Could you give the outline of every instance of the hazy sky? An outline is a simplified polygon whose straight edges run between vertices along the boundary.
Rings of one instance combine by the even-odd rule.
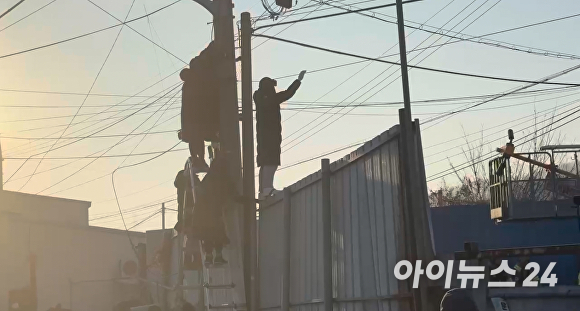
[[[88,93],[119,31],[118,27],[97,34],[43,49],[0,59],[0,134],[10,137],[59,137],[86,96],[16,92],[7,90]],[[20,191],[91,201],[91,219],[113,214],[117,209],[109,174],[124,161],[123,165],[140,162],[155,155],[137,156],[94,159],[53,159],[49,158],[97,156],[121,140],[123,136],[86,139],[48,153],[30,181],[26,183],[42,157],[55,140],[1,138],[4,157],[4,181],[25,162],[16,158],[32,157],[4,187],[8,190]],[[515,130],[532,129],[535,110],[538,122],[544,121],[546,112],[562,115],[580,100],[580,90],[572,89],[562,92],[494,101],[453,117],[422,132],[427,176],[449,168],[449,160],[456,166],[466,161],[461,148],[467,148],[464,138],[429,148],[429,146],[477,132],[466,139],[478,143],[484,129],[485,152],[505,143],[505,129],[510,126]],[[398,105],[375,107],[360,107],[341,117],[352,108],[337,108],[322,116],[328,109],[305,110],[284,123],[282,166],[372,137],[398,123]],[[54,42],[116,24],[116,20],[86,0],[58,0],[14,26],[3,29],[51,0],[28,0],[0,20],[0,56]],[[535,80],[577,65],[580,61],[536,55],[477,43],[461,42],[442,47],[423,61],[434,49],[409,54],[409,64],[476,74]],[[425,24],[471,35],[480,35],[551,19],[580,13],[578,1],[538,1],[456,0]],[[375,62],[356,75],[368,62],[305,75],[302,87],[287,108],[299,108],[318,99],[318,105],[400,101],[402,97],[398,68]],[[125,26],[91,92],[95,94],[134,95],[185,65]],[[355,14],[295,24],[277,35],[284,38],[371,57],[398,52],[396,25]],[[211,16],[199,5],[190,0],[182,1],[150,17],[130,24],[133,28],[187,62],[211,41]],[[185,162],[188,151],[171,152],[150,162],[118,171],[115,175],[115,184],[122,209],[127,210],[175,198],[173,179]],[[269,40],[253,51],[254,81],[264,76],[276,77],[348,63],[359,60]],[[410,73],[410,88],[412,101],[499,93],[511,90],[524,84],[456,76],[413,69]],[[580,56],[577,31],[580,27],[580,17],[487,37],[499,41]],[[154,99],[145,97],[89,96],[63,137],[82,136],[91,133],[135,111],[128,104],[151,103]],[[96,135],[114,135],[135,132],[177,130],[179,126],[180,91],[173,100],[161,99],[149,108]],[[128,141],[112,148],[106,155],[155,152],[168,149],[178,142],[174,132],[130,137]],[[404,6],[406,20],[422,24],[450,2],[443,0],[429,0]],[[319,169],[320,159],[278,172],[275,184],[279,189]],[[439,103],[415,103],[412,114],[423,121],[440,113],[461,107],[457,102]],[[420,47],[447,42],[448,38],[408,29],[407,47],[409,52],[426,39]],[[93,0],[120,20],[127,16],[132,0]],[[136,0],[128,18],[138,17],[173,2],[169,0]],[[235,16],[248,9],[254,17],[264,12],[259,0],[235,0]],[[163,95],[180,80],[177,73],[139,95]],[[565,137],[561,143],[570,143],[580,138],[579,120],[557,129]],[[127,224],[131,227],[161,207],[157,205],[126,214]],[[123,227],[119,217],[94,219],[91,224],[119,228]],[[134,230],[159,229],[161,216],[157,215]],[[580,83],[580,71],[568,74],[552,81]],[[342,11],[323,6],[308,17]],[[0,13],[12,6],[17,0],[1,0]],[[333,120],[338,120],[296,146],[291,147]],[[299,0],[296,7],[314,5],[317,1]],[[274,35],[288,26],[278,26],[264,33]],[[376,0],[358,6],[373,6],[391,2]],[[287,87],[293,79],[279,79],[279,88]],[[394,17],[394,7],[376,11]],[[174,225],[175,213],[169,212],[167,226]],[[346,150],[329,156],[334,160],[346,154]],[[283,111],[283,118],[288,118],[297,111]],[[337,4],[355,3],[362,0],[344,0]],[[265,40],[257,37],[252,43],[256,46]],[[74,140],[62,139],[56,147]],[[314,6],[297,13],[308,12],[318,8]],[[261,21],[257,25],[267,25],[273,21]],[[454,182],[454,176],[447,176],[447,182]],[[296,15],[287,20],[298,19],[305,15]],[[375,14],[380,18],[394,20],[386,16]],[[534,89],[558,87],[546,85]],[[367,83],[387,69],[379,78]],[[176,208],[175,201],[166,206]],[[396,56],[387,59],[398,61]]]

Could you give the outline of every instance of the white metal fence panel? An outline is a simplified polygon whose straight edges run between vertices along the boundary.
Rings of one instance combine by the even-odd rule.
[[[275,310],[280,309],[281,297],[283,250],[283,201],[278,201],[277,203],[260,212],[259,221],[259,242],[258,253],[260,269],[259,273],[261,305],[262,309]]]
[[[404,233],[403,204],[399,127],[395,126],[340,160],[331,164],[330,191],[331,226],[332,286],[335,310],[346,311],[409,311],[411,302],[408,284],[397,280],[393,272],[397,261],[407,258]],[[282,194],[260,206],[259,261],[261,309],[273,310],[282,308],[284,264],[283,257],[286,253],[290,257],[289,286],[289,306],[292,311],[324,311],[323,238],[323,205],[321,172],[319,171],[292,185],[290,198],[284,198]],[[290,248],[285,250],[284,213],[284,200],[290,199]]]

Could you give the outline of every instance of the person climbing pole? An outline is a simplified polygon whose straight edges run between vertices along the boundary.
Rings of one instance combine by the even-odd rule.
[[[257,155],[257,164],[260,168],[259,177],[259,199],[262,200],[278,192],[273,185],[275,173],[280,163],[282,132],[280,106],[282,103],[292,98],[300,86],[306,71],[301,71],[298,77],[290,86],[287,90],[276,92],[277,81],[266,76],[260,80],[258,89],[253,96],[256,105]]]
[[[215,45],[212,41],[199,55],[191,60],[188,68],[183,69],[180,73],[180,77],[184,82],[182,88],[181,130],[178,134],[179,139],[189,144],[192,165],[194,173],[207,172],[209,167],[205,161],[204,141],[208,141],[214,143],[219,143],[219,86],[215,66],[217,62],[217,54],[215,50]]]

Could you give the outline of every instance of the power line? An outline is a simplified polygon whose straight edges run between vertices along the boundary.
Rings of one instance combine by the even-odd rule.
[[[132,116],[140,114],[139,112],[144,110],[148,108],[157,102],[161,98],[165,98],[165,95],[152,102],[148,104],[136,111],[127,115],[115,118],[115,116],[124,111],[122,111],[114,115],[104,119],[96,120],[98,124],[102,121],[107,121],[117,119],[119,120],[110,123],[100,128],[96,131],[91,133],[89,136],[91,136],[101,132],[123,121]],[[78,130],[71,132],[70,134],[78,133],[93,126],[93,125],[86,126]],[[164,94],[168,94],[174,89],[180,85],[180,83],[177,83],[166,89],[174,88]],[[80,122],[70,124],[73,125],[87,122],[94,116],[92,116]],[[16,132],[23,132],[40,129],[42,128],[36,128],[18,131]],[[47,137],[58,133],[61,131],[57,131],[44,136]],[[67,125],[60,125],[56,126],[43,127],[48,128],[65,126]],[[100,112],[104,113],[114,106],[112,106]],[[84,139],[80,139],[73,142],[75,143]],[[149,114],[152,112],[141,113],[144,114]],[[161,91],[157,94],[163,93],[165,91]],[[129,111],[130,107],[124,110]],[[122,101],[121,103],[127,100]],[[11,150],[15,148],[9,149]]]
[[[5,27],[1,29],[0,28],[0,32],[1,32],[9,28],[23,20],[29,17],[39,11],[43,9],[56,1],[57,0],[52,0],[52,1],[39,8],[36,10],[21,18]]]
[[[454,171],[463,169],[474,164],[477,164],[496,157],[492,155],[491,157],[483,158],[488,155],[497,153],[494,151],[480,156],[472,160],[478,160],[484,158],[484,159],[476,162],[472,161],[468,161],[459,165],[459,166],[463,166],[466,164],[468,165],[459,169],[454,167],[434,174],[428,177],[427,183],[428,182],[441,178],[454,173]],[[539,130],[549,127],[562,120],[571,116],[576,113],[580,112],[580,108],[575,111],[547,125]],[[580,118],[580,116],[578,116],[554,128],[550,128],[547,132],[541,134],[540,136],[544,135],[552,131],[570,123]],[[530,139],[523,142],[522,145],[538,137],[537,135]],[[524,138],[529,136],[533,134],[532,132],[528,135],[524,136]],[[519,141],[518,139],[514,141]],[[450,171],[453,172],[446,173]]]
[[[533,118],[539,113],[543,113],[547,114],[551,111],[557,111],[563,108],[573,104],[577,102],[577,100],[572,101],[557,108],[550,108],[537,112],[512,120],[512,122],[528,119],[514,125],[518,125],[532,121],[528,118]],[[473,132],[464,136],[455,138],[442,142],[427,146],[428,147],[423,147],[424,150],[428,149],[449,143],[460,139],[464,139],[469,136],[476,134],[482,133],[483,131]],[[577,93],[564,96],[535,101],[533,103],[552,100],[574,95],[578,95],[580,93]],[[491,135],[499,133],[501,131],[507,130],[507,128],[503,128],[502,130],[494,132]],[[426,158],[442,153],[440,152],[428,155]],[[493,126],[487,129],[497,128]],[[490,135],[482,137],[483,138],[490,136]]]
[[[117,134],[105,135],[83,136],[66,136],[61,138],[62,140],[69,139],[85,139],[110,138],[124,136],[139,136],[147,134],[148,135],[164,134],[171,133],[177,133],[178,129],[172,130],[159,131],[149,132],[133,133]],[[42,137],[30,137],[8,136],[0,136],[0,138],[4,139],[27,140],[53,140],[58,138]]]
[[[66,39],[43,45],[28,49],[0,56],[0,60],[1,59],[22,54],[42,49],[60,44],[78,39],[98,33],[124,25],[130,23],[134,22],[152,15],[173,5],[181,1],[182,0],[177,0],[148,14],[126,21],[126,22],[114,25],[97,30],[87,33]]]
[[[356,72],[351,75],[346,79],[324,94],[315,101],[316,102],[324,97],[357,75],[368,67],[373,63],[369,62],[368,64]],[[446,5],[426,20],[428,21],[435,17],[452,3],[456,0],[453,0]],[[379,57],[387,53],[398,45],[398,42],[397,42],[379,56]],[[299,111],[284,120],[284,122],[287,121],[301,112]],[[298,132],[299,132],[299,130],[292,133],[285,138],[287,139]],[[412,31],[410,34],[406,35],[405,39],[406,38],[412,35],[416,31]],[[333,106],[333,108],[337,106],[345,100],[343,100],[337,104]],[[320,118],[323,116],[318,116],[313,122]]]
[[[335,54],[347,56],[394,65],[400,66],[400,63],[383,60],[345,52],[311,45],[290,40],[259,34],[254,34],[252,36],[268,38],[279,41],[304,47],[323,51]],[[482,75],[459,72],[434,68],[410,65],[407,67],[428,71],[448,74],[476,78],[477,78],[510,82],[527,83],[537,83],[534,81],[520,79],[499,77]],[[543,82],[539,83],[542,84],[568,86],[580,86],[580,84],[576,83]]]
[[[330,122],[295,144],[285,150],[287,151],[293,148],[326,128],[341,119],[344,115],[343,115]],[[380,76],[389,70],[393,65],[391,65],[368,82],[357,90],[349,95],[345,100],[350,97],[354,95]],[[330,116],[324,120],[320,122],[313,128],[290,141],[286,143],[283,147],[287,146],[294,141],[307,134],[311,131],[317,126],[321,125],[333,116]],[[365,92],[356,98],[353,102],[359,99],[366,94],[386,80],[397,72],[394,72],[382,80],[378,82],[375,86]],[[445,25],[450,22],[457,17],[464,11],[476,1],[472,1],[459,12],[457,13],[450,19],[443,25]],[[373,94],[365,99],[365,101],[373,97],[385,88],[391,84],[396,80],[393,80]],[[455,27],[465,20],[468,17],[479,9],[484,4],[482,4],[461,21],[454,26]],[[361,104],[357,104],[346,113],[350,113]],[[417,45],[418,47],[430,38],[427,38]],[[481,15],[472,22],[472,23],[479,18],[489,10],[488,9]],[[445,6],[434,15],[436,15],[448,6]],[[420,55],[421,53],[410,59],[412,60]],[[344,108],[340,108],[339,112],[345,109]],[[351,102],[348,106],[350,106]]]
[[[457,114],[467,110],[484,104],[494,100],[505,96],[534,86],[539,84],[543,84],[550,83],[548,81],[561,76],[569,73],[578,69],[580,69],[580,65],[576,65],[565,70],[548,76],[539,80],[528,82],[530,84],[519,87],[507,92],[501,93],[496,96],[492,98],[470,106],[454,111],[450,111],[446,113],[436,117],[426,120],[423,124],[429,123],[435,121],[439,119],[444,118],[443,120],[428,127],[425,130],[436,125],[453,116]]]
[[[277,36],[291,27],[296,24],[297,20],[296,22],[291,23],[286,27],[280,31],[273,35],[273,36]],[[315,12],[323,6],[319,4],[318,8],[311,11],[303,17],[297,21],[303,20],[309,15]],[[264,44],[270,40],[268,39],[267,39],[254,47],[252,47],[252,51],[256,49]],[[308,1],[311,2],[312,0]],[[266,31],[262,32],[263,33]]]
[[[389,4],[383,5],[365,8],[351,11],[347,12],[343,12],[326,15],[318,16],[309,18],[305,18],[297,21],[282,22],[274,24],[260,26],[255,28],[254,31],[256,31],[263,28],[279,26],[293,23],[304,22],[308,21],[333,17],[350,14],[365,11],[376,9],[384,8],[393,6],[397,5],[394,2]],[[402,2],[405,4],[423,1],[421,0],[410,0]]]
[[[440,29],[440,27],[429,26],[424,23],[419,23],[407,20],[405,21],[419,26],[412,26],[405,23],[405,27],[443,36],[458,39],[458,40],[435,46],[437,47],[464,41],[475,43],[484,44],[490,46],[508,49],[525,53],[558,58],[580,59],[580,56],[564,53],[557,52],[520,45],[489,39],[483,39],[490,41],[474,40],[485,37],[526,28],[533,27],[580,16],[580,13],[571,15],[526,25],[512,28],[506,30],[498,31],[478,36],[467,35],[462,33],[462,31],[456,32],[450,30]],[[373,11],[371,16],[367,13],[357,13],[360,15],[378,20],[384,22],[397,25],[397,21],[386,20],[375,16],[375,14],[385,16],[396,20],[395,17],[382,13]],[[325,3],[327,5],[345,10],[351,10],[346,8],[335,6],[331,4]],[[434,31],[425,29],[425,27],[433,28],[438,30]],[[449,35],[450,31],[456,34],[454,35]],[[458,34],[462,37],[457,37]]]
[[[114,144],[110,147],[102,154],[98,157],[94,159],[78,170],[71,174],[54,184],[53,184],[37,193],[35,194],[38,194],[55,186],[75,175],[102,157],[111,150],[115,147],[122,143],[129,136],[124,136],[121,140]],[[154,115],[152,115],[149,117],[136,127],[132,132],[136,130],[151,118]],[[157,110],[159,111],[162,107],[161,107]],[[161,155],[164,154],[163,152]]]
[[[80,156],[58,157],[45,157],[44,160],[60,160],[83,159],[89,159],[110,158],[114,158],[134,156],[139,156],[159,154],[167,152],[162,150],[163,151],[156,151],[140,153],[130,154],[107,155],[97,156]],[[3,160],[23,160],[27,159],[32,160],[41,159],[43,158],[11,157],[7,157]],[[188,148],[181,148],[170,151],[173,152],[177,152],[181,151],[188,150]]]
[[[88,113],[72,115],[63,115],[47,117],[36,118],[28,119],[4,120],[0,121],[0,123],[5,123],[26,122],[35,121],[48,120],[52,120],[56,119],[73,117],[84,116],[90,116],[101,115],[106,113],[125,112],[129,110],[136,110],[140,108],[128,108],[130,109],[117,110],[113,110],[105,112]],[[171,110],[181,109],[179,108],[181,107],[173,107],[175,108],[171,108]]]
[[[133,28],[129,25],[119,19],[103,8],[95,3],[91,0],[86,0],[89,2],[111,17],[120,22],[136,33],[150,42],[170,55],[187,65],[190,63],[183,60],[163,47],[139,32]],[[148,14],[144,14],[147,18],[148,20]]]
[[[117,35],[111,46],[90,87],[87,93],[90,94],[95,85],[113,50],[123,29],[122,25]],[[60,139],[66,132],[69,128],[71,124],[77,116],[88,98],[86,95],[83,100],[80,107],[79,107],[69,123],[62,132],[59,137],[49,149],[46,153],[43,154],[43,158],[50,152],[52,151],[54,146],[58,143]],[[18,191],[22,190],[28,183],[31,179],[44,159],[40,159],[32,174],[28,180],[22,185]],[[131,11],[136,0],[133,0],[129,9],[126,15],[125,20],[126,21]]]
[[[140,225],[146,221],[150,220],[151,218],[160,213],[161,213],[161,210],[158,210],[158,211],[152,214],[146,218],[129,228],[128,230],[130,230]]]
[[[580,56],[556,52],[547,51],[535,53],[530,49],[537,49],[523,46],[524,49],[515,49],[517,45],[509,43],[509,46],[502,46],[482,41],[474,41],[474,39],[479,39],[490,36],[522,29],[545,24],[579,16],[580,14],[575,14],[567,16],[544,21],[511,28],[482,35],[474,36],[470,36],[470,39],[459,38],[458,40],[450,41],[440,44],[431,45],[431,46],[423,48],[416,48],[408,52],[410,53],[428,49],[440,47],[460,42],[468,41],[474,43],[482,43],[491,46],[495,46],[536,55],[545,56],[552,56],[560,58],[580,59]],[[352,62],[312,70],[308,70],[309,74],[340,68],[366,62],[369,60],[360,61]],[[286,75],[274,78],[276,80],[294,77],[296,75],[292,74],[290,75]],[[400,54],[395,53],[379,57],[380,58],[387,58],[397,56]],[[425,30],[421,27],[411,27],[416,30]],[[443,35],[442,33],[436,32],[431,32],[439,35]],[[393,24],[395,22],[386,21]],[[373,17],[374,16],[364,15],[365,16]],[[421,23],[421,25],[425,25],[425,23]],[[405,27],[409,27],[406,23]],[[451,37],[456,39],[459,37]]]
[[[456,153],[449,157],[442,158],[426,164],[424,165],[427,166],[441,162],[447,159],[460,155]],[[446,152],[447,150],[463,146],[461,145],[456,145],[446,150],[440,151],[436,153],[428,155],[425,159]],[[506,128],[502,128],[502,129],[495,132],[487,135],[480,138],[482,140],[485,138],[492,136],[499,133],[505,133]],[[537,125],[549,121],[545,120],[523,128],[518,132],[523,132],[528,129]],[[568,103],[560,108],[562,108],[574,104],[578,103],[580,100],[579,98]],[[518,125],[531,121],[533,120],[526,120],[526,121],[511,125],[508,128],[513,128]],[[485,144],[488,144],[496,141],[500,138],[486,141]],[[565,113],[578,108],[578,106],[576,106],[561,113]],[[463,151],[474,151],[477,147],[468,149]],[[548,114],[550,113],[545,113],[544,116]]]

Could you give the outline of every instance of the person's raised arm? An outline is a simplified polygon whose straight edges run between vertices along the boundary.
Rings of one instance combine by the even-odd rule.
[[[284,102],[292,98],[300,86],[301,85],[301,81],[303,78],[306,72],[305,70],[304,70],[300,72],[298,79],[293,82],[287,90],[279,92],[276,95],[276,101],[280,103]]]

